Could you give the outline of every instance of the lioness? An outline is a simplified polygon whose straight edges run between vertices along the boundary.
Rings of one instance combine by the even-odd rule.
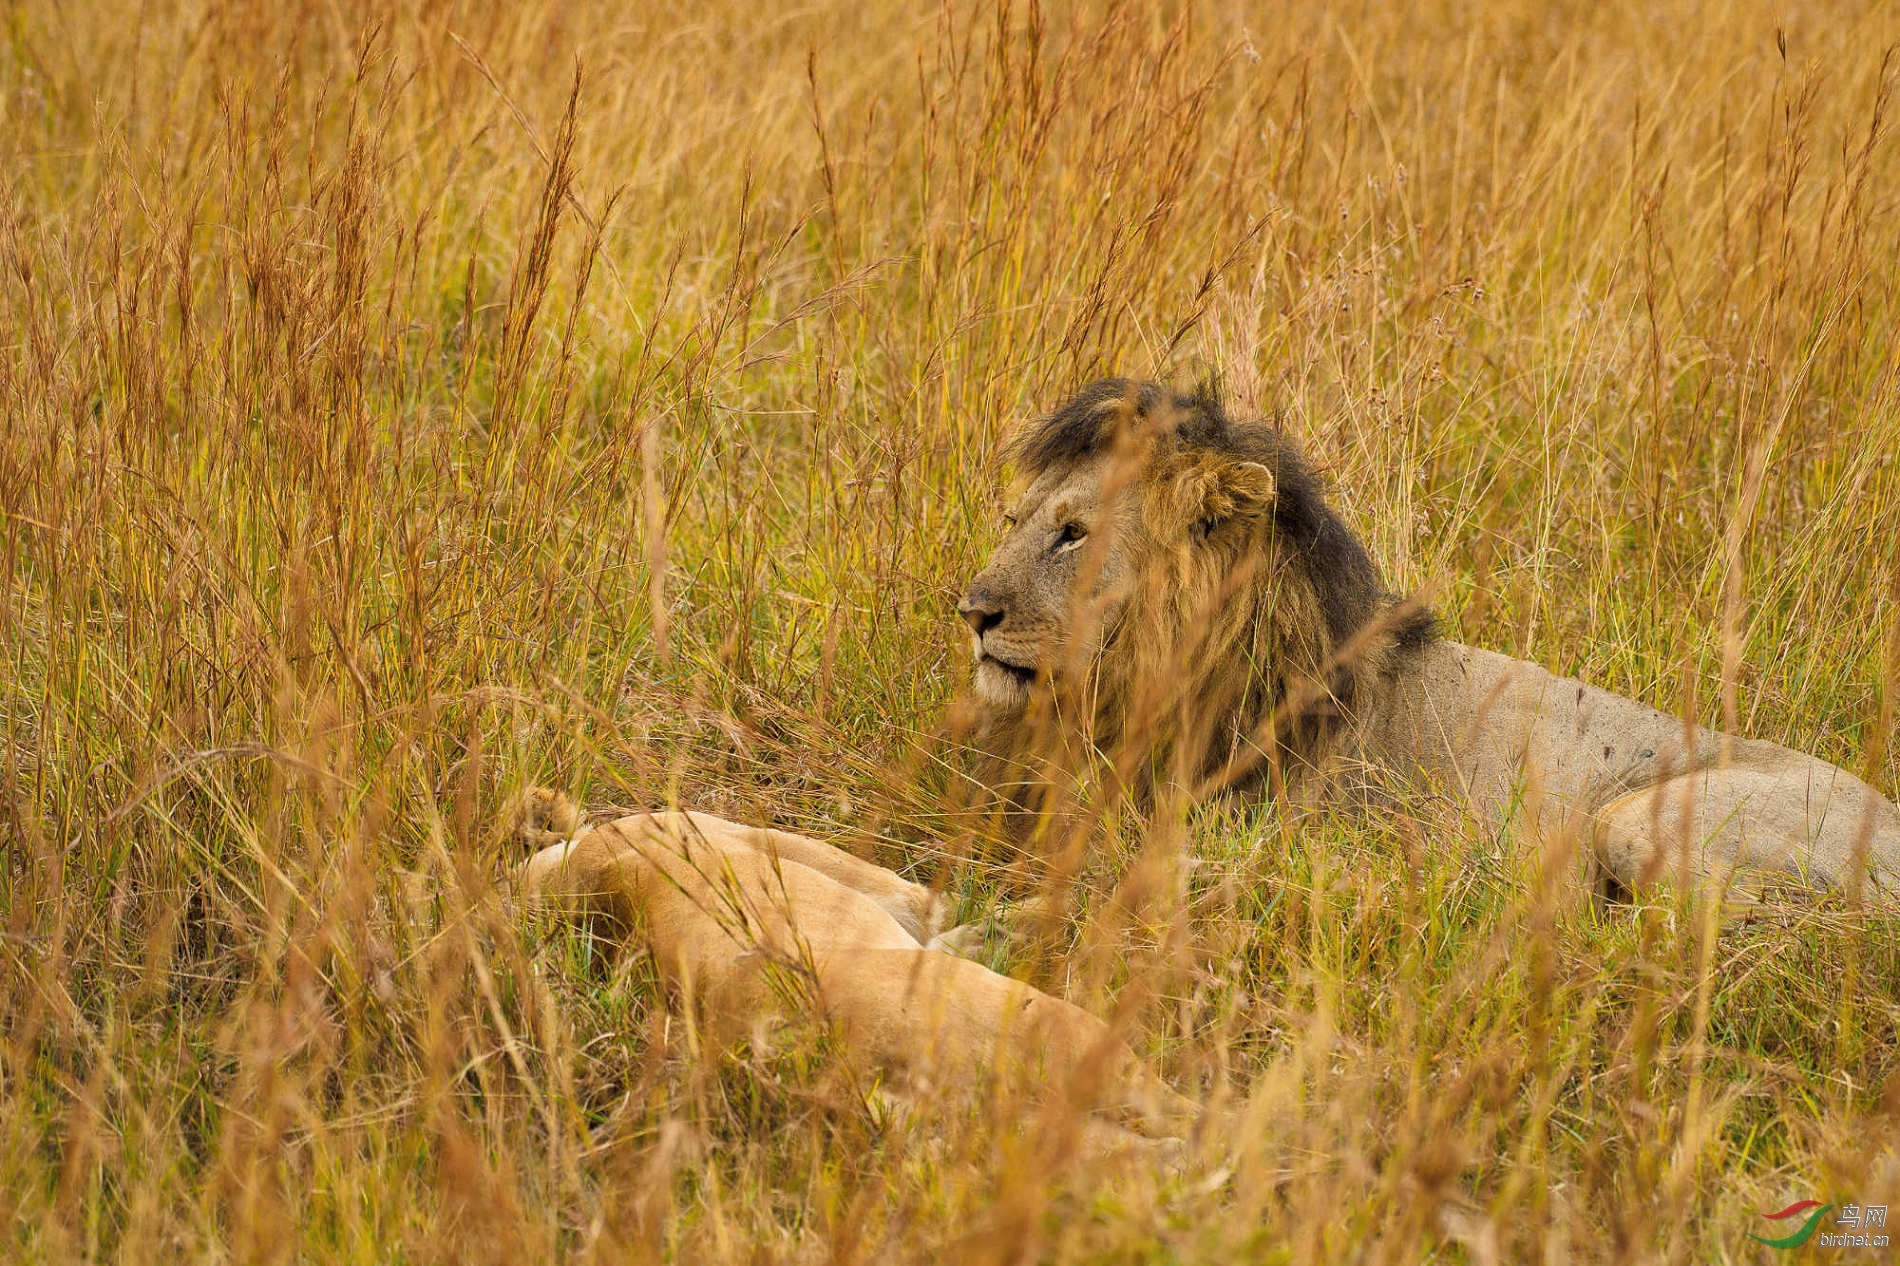
[[[1430,615],[1389,596],[1368,553],[1326,501],[1310,466],[1274,426],[1231,421],[1211,390],[1181,395],[1155,384],[1099,380],[1016,437],[1008,451],[1019,477],[1004,538],[959,605],[975,637],[974,689],[989,746],[1027,765],[1032,753],[1079,729],[1137,788],[1174,787],[1196,796],[1233,786],[1334,784],[1341,774],[1364,789],[1393,779],[1461,793],[1486,821],[1574,834],[1609,890],[1671,880],[1708,884],[1748,900],[1772,879],[1890,901],[1900,894],[1900,810],[1856,777],[1824,761],[1773,743],[1720,734],[1529,663],[1436,637]]]
[[[559,918],[594,922],[616,943],[638,938],[651,950],[662,977],[715,1041],[750,1033],[761,1021],[803,1013],[830,1022],[844,1057],[860,1063],[866,1085],[880,1084],[902,1097],[926,1090],[970,1091],[994,1074],[1034,1077],[1075,1103],[1105,1111],[1138,1134],[1164,1138],[1182,1135],[1195,1118],[1195,1107],[1153,1076],[1103,1022],[1076,1006],[928,944],[937,928],[939,903],[932,891],[823,842],[783,831],[746,827],[699,812],[634,814],[589,830],[565,796],[536,788],[522,808],[521,834],[537,850],[518,874],[526,907]]]

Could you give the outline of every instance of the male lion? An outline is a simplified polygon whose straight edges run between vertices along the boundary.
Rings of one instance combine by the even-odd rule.
[[[1773,743],[1722,735],[1529,663],[1437,638],[1429,614],[1389,596],[1368,553],[1326,502],[1314,474],[1288,440],[1269,424],[1232,422],[1211,390],[1184,396],[1152,384],[1098,380],[1016,438],[1009,449],[1020,479],[1003,540],[959,606],[975,635],[974,690],[991,750],[1026,760],[1077,731],[1116,760],[1121,776],[1139,791],[1169,786],[1192,795],[1265,781],[1271,789],[1336,784],[1343,773],[1365,789],[1391,778],[1459,792],[1493,825],[1515,816],[1537,833],[1573,832],[1611,891],[1664,879],[1713,884],[1748,899],[1773,877],[1883,900],[1900,893],[1900,810],[1860,780],[1829,763]]]

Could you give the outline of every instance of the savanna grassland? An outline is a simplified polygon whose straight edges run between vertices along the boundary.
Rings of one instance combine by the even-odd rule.
[[[1450,632],[1719,725],[1807,748],[1900,792],[1900,141],[1894,135],[1900,13],[1877,3],[1770,8],[1733,0],[1473,5],[945,5],[142,3],[7,5],[0,89],[0,1243],[18,1261],[1758,1261],[1762,1212],[1811,1196],[1900,1208],[1900,923],[1837,901],[1789,903],[1731,923],[1684,899],[1603,906],[1524,838],[1478,829],[1440,801],[1298,820],[1255,805],[1103,827],[1061,925],[1001,964],[1098,1010],[1212,1113],[1205,1133],[1164,1164],[1102,1159],[1060,1099],[894,1117],[801,1028],[710,1050],[637,956],[607,967],[587,937],[521,928],[495,895],[512,853],[504,806],[527,783],[567,786],[593,808],[679,803],[823,834],[985,908],[1003,885],[982,823],[956,809],[954,697],[969,666],[954,601],[999,531],[997,447],[1009,428],[1100,372],[1221,381],[1239,414],[1274,413],[1323,466],[1397,588],[1429,592]]]

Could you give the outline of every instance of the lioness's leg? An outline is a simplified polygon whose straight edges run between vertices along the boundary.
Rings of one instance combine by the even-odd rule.
[[[524,868],[523,886],[530,905],[574,916],[603,916],[618,930],[643,936],[665,976],[715,1025],[743,1030],[755,1019],[799,1005],[813,1006],[834,1022],[852,1054],[915,1085],[968,1086],[997,1068],[1039,1069],[1050,1084],[1076,1088],[1097,1104],[1176,1128],[1192,1114],[1190,1106],[1151,1076],[1100,1020],[1073,1006],[968,961],[924,949],[890,912],[868,896],[799,861],[761,851],[748,827],[669,814],[624,819],[538,853]]]
[[[664,811],[650,816],[669,832],[697,834],[716,841],[719,847],[744,847],[797,862],[867,896],[891,914],[921,944],[941,930],[946,904],[927,887],[904,880],[891,870],[863,860],[822,841],[785,831],[744,825],[698,811]],[[537,849],[574,836],[581,829],[582,814],[564,794],[544,787],[532,787],[522,794],[518,809],[519,829],[524,842]]]
[[[1842,892],[1858,889],[1867,900],[1892,896],[1900,873],[1900,821],[1891,805],[1854,776],[1817,759],[1796,757],[1769,767],[1715,767],[1677,776],[1623,796],[1596,813],[1596,855],[1618,881],[1629,887],[1671,881],[1686,873],[1691,882],[1731,882],[1737,896],[1752,897],[1775,875]]]
[[[927,943],[941,928],[946,903],[928,887],[902,879],[895,872],[857,857],[823,841],[777,829],[746,826],[695,811],[678,813],[706,835],[745,844],[763,853],[799,863],[872,899],[920,943]]]

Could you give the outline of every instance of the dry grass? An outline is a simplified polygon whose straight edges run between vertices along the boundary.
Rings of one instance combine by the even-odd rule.
[[[1719,929],[1689,906],[1598,910],[1444,808],[1287,827],[1266,811],[1113,826],[1056,953],[1013,965],[1120,1012],[1145,1050],[1228,1121],[1171,1173],[1095,1163],[1058,1107],[933,1123],[894,1121],[838,1079],[819,1038],[704,1053],[636,961],[603,978],[583,938],[541,946],[496,914],[497,808],[512,787],[559,782],[596,804],[678,802],[835,835],[987,901],[988,872],[937,863],[968,845],[917,754],[966,670],[950,607],[997,529],[989,461],[1001,429],[1098,371],[1223,378],[1246,411],[1275,410],[1338,480],[1340,500],[1404,587],[1430,584],[1460,635],[1831,758],[1900,791],[1900,274],[1900,151],[1890,133],[1900,22],[1884,5],[1806,6],[1797,18],[1737,0],[1438,7],[1243,6],[764,10],[743,4],[98,4],[9,7],[0,62],[0,817],[0,1214],[17,1260],[1465,1260],[1493,1241],[1506,1260],[1755,1261],[1758,1212],[1806,1195],[1900,1206],[1900,926],[1822,906]],[[1438,1196],[1469,1204],[1462,1245],[1432,1224]]]

